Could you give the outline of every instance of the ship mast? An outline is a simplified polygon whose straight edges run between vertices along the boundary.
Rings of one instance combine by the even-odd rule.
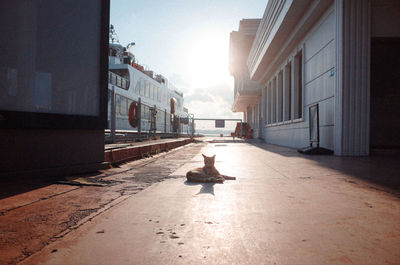
[[[117,34],[115,30],[113,25],[111,23],[109,33],[109,43],[119,43],[119,39]]]

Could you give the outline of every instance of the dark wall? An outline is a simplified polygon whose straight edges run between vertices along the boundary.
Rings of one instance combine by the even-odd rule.
[[[20,177],[57,176],[96,170],[104,167],[104,131],[107,121],[107,89],[108,55],[109,0],[96,0],[76,1],[72,0],[50,1],[34,0],[24,1],[2,0],[0,4],[0,32],[5,38],[0,40],[0,84],[0,178],[9,176]]]
[[[10,174],[17,175],[22,174],[27,171],[44,170],[49,172],[55,169],[54,174],[69,174],[73,168],[82,168],[97,164],[101,164],[104,160],[104,130],[63,130],[41,129],[27,129],[23,130],[17,129],[4,129],[0,131],[1,146],[0,163],[0,176]],[[60,171],[56,171],[60,168],[65,168]]]
[[[370,146],[373,148],[400,148],[400,37],[394,37],[392,38],[373,38],[371,44],[371,105],[370,134]]]

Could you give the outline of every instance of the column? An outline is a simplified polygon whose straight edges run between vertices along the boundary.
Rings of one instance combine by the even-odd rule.
[[[370,0],[356,0],[350,1],[336,0],[335,5],[337,12],[337,64],[338,68],[337,72],[336,103],[335,138],[335,154],[339,155],[352,156],[369,155],[369,149],[370,84]]]

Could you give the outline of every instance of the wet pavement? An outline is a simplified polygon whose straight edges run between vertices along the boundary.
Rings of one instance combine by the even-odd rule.
[[[396,158],[388,157],[346,158],[330,156],[307,156],[298,154],[296,150],[253,142],[249,143],[225,141],[189,145],[154,159],[126,164],[105,173],[101,180],[110,182],[103,186],[77,186],[81,189],[97,189],[88,198],[105,201],[117,193],[119,197],[110,200],[103,208],[89,214],[51,238],[36,251],[28,249],[24,251],[38,252],[25,259],[21,264],[400,264],[400,197],[399,188],[400,166]],[[216,166],[222,174],[238,177],[236,181],[227,181],[223,184],[187,183],[184,177],[186,171],[202,165],[201,153],[208,155],[216,154]],[[61,214],[60,202],[52,206]],[[70,185],[64,194],[70,194],[75,191]],[[1,218],[6,217],[21,207],[6,213]],[[93,206],[86,209],[97,209]]]

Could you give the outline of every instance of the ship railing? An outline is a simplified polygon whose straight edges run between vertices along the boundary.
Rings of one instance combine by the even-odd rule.
[[[116,86],[126,90],[130,89],[129,88],[129,80],[110,71],[109,72],[109,83]]]
[[[114,143],[138,141],[151,138],[160,138],[183,137],[192,135],[193,126],[191,126],[191,120],[188,113],[182,113],[178,115],[171,114],[167,109],[163,109],[155,105],[152,106],[141,101],[140,99],[136,104],[138,104],[138,119],[136,127],[132,127],[129,122],[129,109],[133,100],[124,97],[120,95],[115,95],[115,103],[113,104],[109,100],[109,109],[112,110],[114,105],[114,111],[110,111],[108,117],[108,128],[105,132],[105,139],[106,143]],[[109,98],[113,98],[113,91],[109,91]]]

